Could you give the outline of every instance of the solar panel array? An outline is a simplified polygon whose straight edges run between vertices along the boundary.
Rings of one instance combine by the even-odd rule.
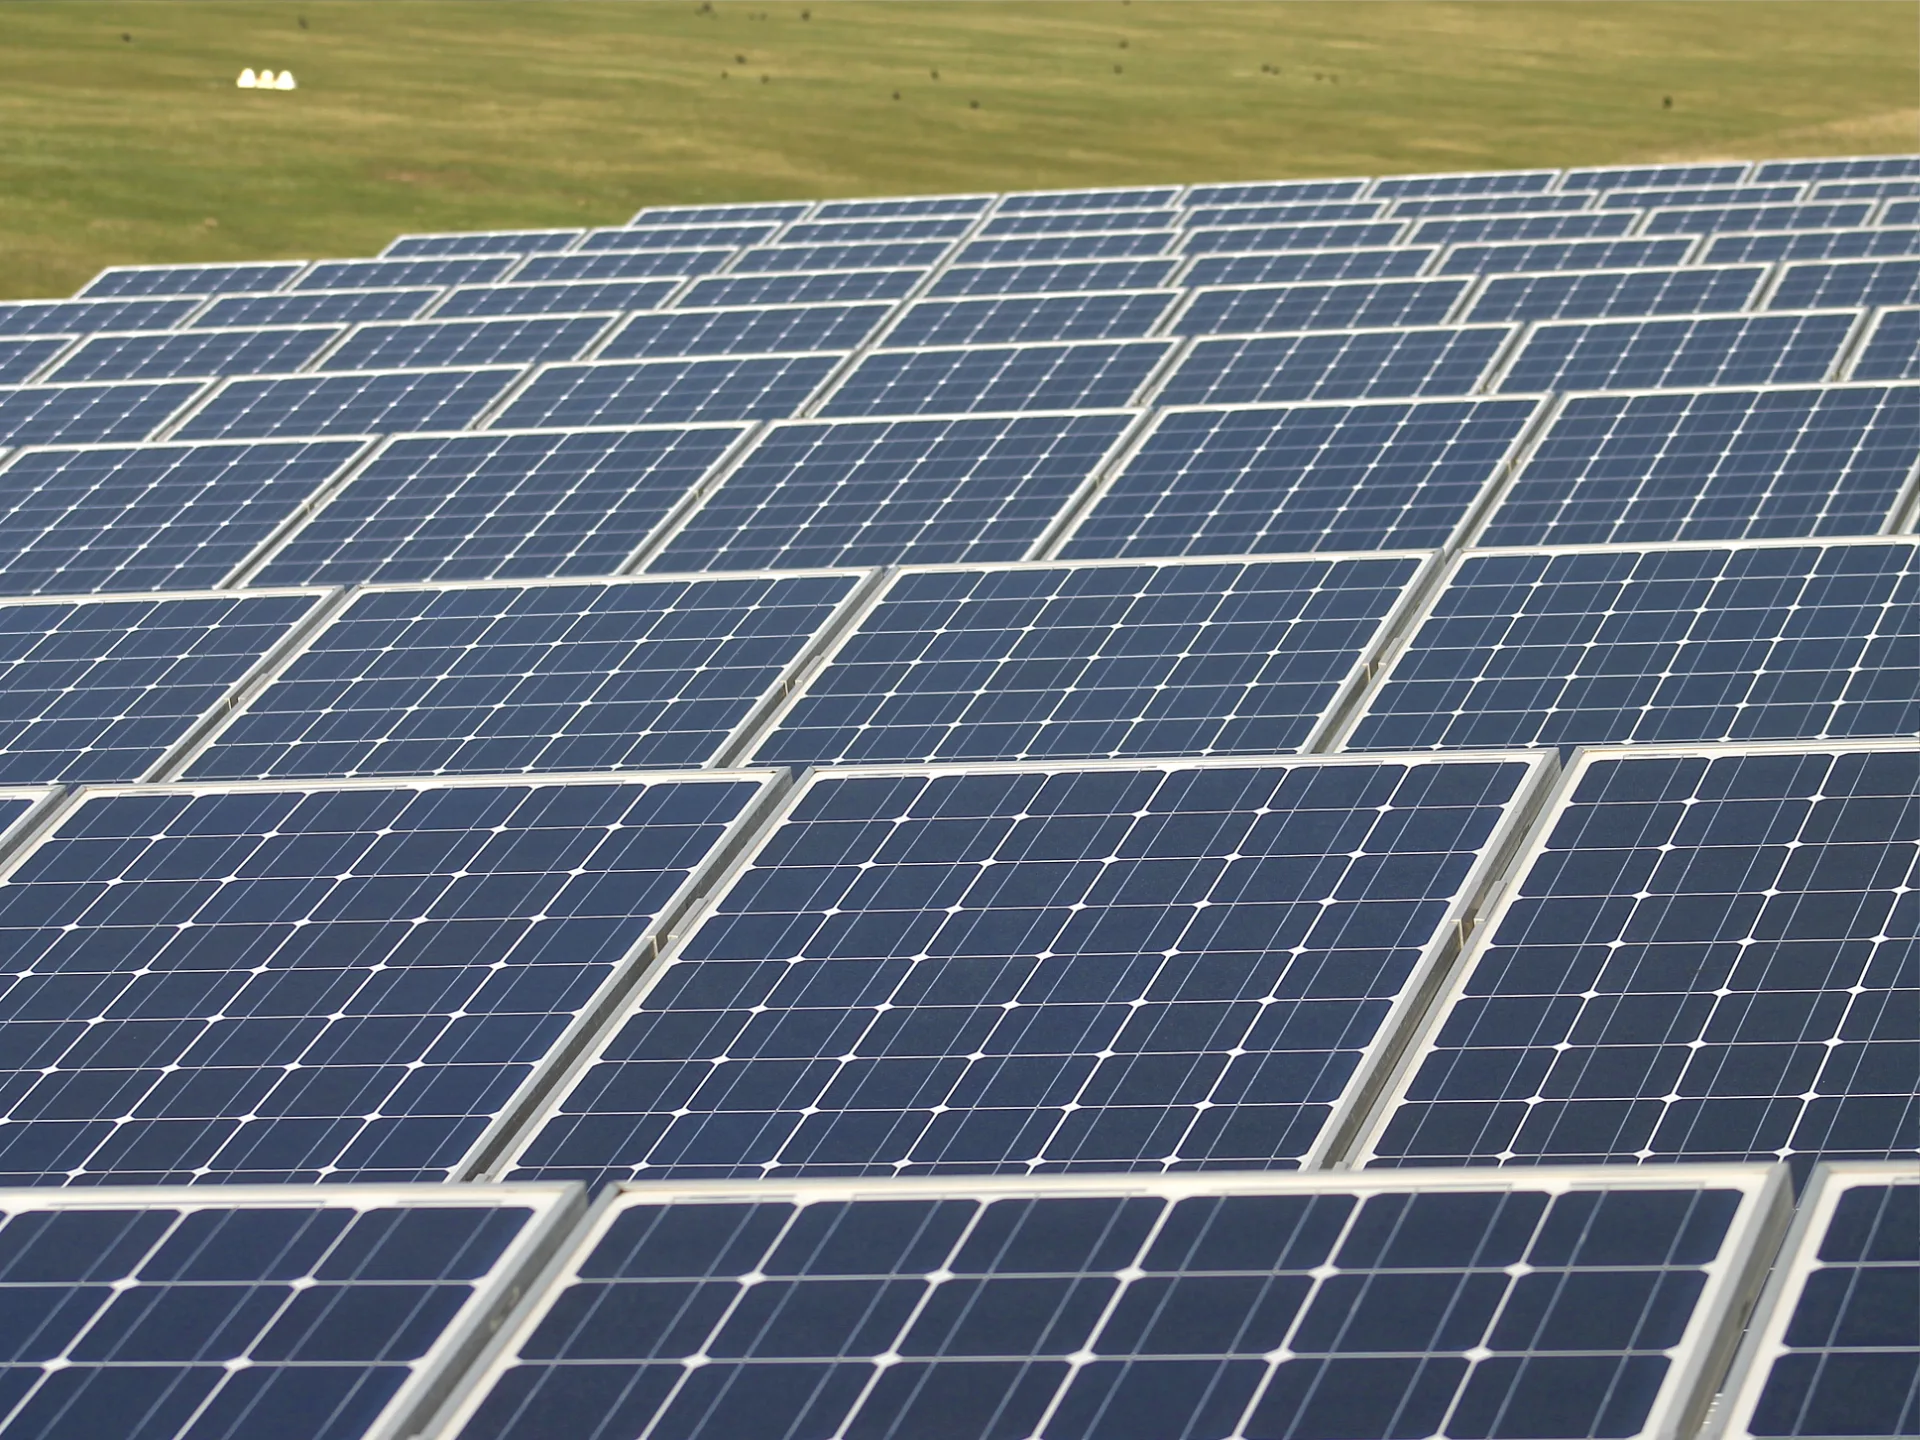
[[[1917,1435],[1920,1218],[1920,156],[651,208],[618,227],[402,236],[375,258],[109,269],[71,300],[0,303],[0,1126],[0,1440],[543,1440],[1308,1440]]]

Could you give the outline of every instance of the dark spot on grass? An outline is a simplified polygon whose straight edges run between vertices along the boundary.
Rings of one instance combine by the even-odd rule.
[[[1673,105],[1673,101],[1671,96],[1663,97],[1662,109],[1671,109]]]
[[[737,54],[735,58],[735,64],[743,66],[747,64],[747,57],[743,55]]]
[[[980,108],[979,100],[975,99],[969,101],[970,108],[976,110]]]
[[[901,98],[901,92],[897,90],[892,92],[892,97],[894,101],[899,101]]]
[[[1116,63],[1113,67],[1113,73],[1118,74],[1123,73],[1123,67]]]
[[[937,81],[940,79],[940,73],[936,68],[929,71],[931,78]]]
[[[123,43],[130,43],[132,38],[130,34],[123,32],[121,36]]]

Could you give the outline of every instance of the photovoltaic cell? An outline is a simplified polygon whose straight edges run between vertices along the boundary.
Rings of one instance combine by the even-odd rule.
[[[180,322],[203,302],[195,298],[35,301],[0,302],[0,335],[73,334],[143,329],[165,330]]]
[[[1267,225],[1319,220],[1340,221],[1375,219],[1388,208],[1386,201],[1344,201],[1247,203],[1188,208],[1179,222],[1190,228],[1250,225]]]
[[[1767,307],[1776,309],[1821,306],[1859,306],[1920,303],[1920,257],[1831,263],[1807,263],[1788,266],[1770,296]]]
[[[707,764],[855,589],[860,576],[838,573],[699,580],[641,580],[591,584],[384,588],[360,592],[195,758],[185,773],[196,779],[590,772]]]
[[[1813,185],[1808,198],[1818,200],[1863,198],[1911,197],[1920,196],[1920,175],[1903,178],[1822,181]]]
[[[830,417],[897,414],[1022,410],[1107,408],[1126,405],[1173,348],[1169,341],[1138,340],[948,349],[875,351],[862,358],[821,403],[818,413]]]
[[[576,248],[576,254],[612,250],[738,248],[762,243],[774,235],[781,226],[770,223],[744,224],[718,223],[706,224],[694,219],[676,223],[663,217],[660,221],[589,232]]]
[[[1358,399],[1470,394],[1517,328],[1494,326],[1306,332],[1294,335],[1211,338],[1199,341],[1183,358],[1153,398],[1159,405],[1232,404],[1310,400]]]
[[[1757,164],[1751,178],[1758,182],[1797,180],[1804,181],[1874,178],[1920,177],[1920,155],[1887,155],[1879,156],[1768,161]]]
[[[1826,378],[1860,319],[1854,312],[1825,312],[1543,324],[1531,332],[1497,388],[1510,392],[1527,392],[1808,383]]]
[[[1600,269],[1679,265],[1696,243],[1688,237],[1660,239],[1616,239],[1520,242],[1453,246],[1436,268],[1439,274],[1467,274]]]
[[[1798,183],[1768,185],[1740,184],[1695,186],[1662,186],[1654,188],[1609,188],[1595,200],[1598,209],[1643,209],[1711,205],[1735,205],[1784,203],[1801,200],[1804,186]]]
[[[1374,1040],[1449,944],[1446,932],[1480,886],[1539,767],[1539,756],[1468,761],[1255,762],[815,772],[638,999],[511,1165],[514,1176],[651,1179],[1300,1168],[1324,1148]]]
[[[1543,552],[1475,552],[1463,557],[1403,654],[1393,664],[1346,743],[1356,749],[1733,742],[1911,736],[1920,733],[1920,559],[1913,542],[1858,541],[1826,544]]]
[[[187,380],[0,387],[0,445],[66,444],[143,440],[204,388],[203,381]]]
[[[1028,192],[1002,196],[995,208],[995,214],[1046,212],[1095,212],[1109,210],[1172,206],[1178,202],[1179,187],[1145,187],[1129,189],[1098,189]]]
[[[0,892],[0,928],[8,955],[0,1049],[12,1068],[0,1138],[0,1176],[36,1186],[160,1183],[448,1180],[552,1047],[683,906],[691,879],[765,787],[765,776],[721,774],[618,779],[92,790],[9,871]]]
[[[1920,224],[1920,200],[1891,200],[1886,203],[1879,217],[1879,223],[1884,226],[1899,226],[1910,227]]]
[[[1032,212],[995,215],[985,221],[978,233],[984,238],[1024,235],[1086,233],[1105,231],[1162,229],[1178,225],[1183,217],[1180,211],[1162,208],[1134,208],[1122,210],[1067,212]]]
[[[1778,1196],[1756,1197],[1754,1171],[1668,1173],[1657,1188],[1630,1175],[1582,1176],[1581,1189],[1450,1175],[1427,1190],[1377,1177],[1174,1177],[1125,1183],[1013,1181],[843,1184],[830,1194],[800,1184],[694,1193],[647,1185],[619,1195],[510,1342],[450,1431],[462,1440],[536,1440],[560,1417],[578,1435],[851,1435],[871,1440],[940,1436],[1130,1437],[1472,1435],[1655,1436],[1691,1422],[1712,1379],[1706,1346],[1748,1271],[1755,1219],[1779,1209]]]
[[[532,255],[566,250],[586,233],[579,229],[536,230],[402,235],[389,244],[378,258],[416,258],[489,254]]]
[[[755,764],[808,765],[1285,753],[1303,748],[1343,684],[1350,681],[1421,564],[1417,555],[1249,562],[1185,562],[907,571],[899,575],[777,717],[777,727],[754,748]]]
[[[1920,751],[1906,749],[1587,755],[1525,868],[1418,1049],[1371,1152],[1372,1164],[1789,1161],[1801,1176],[1820,1158],[1914,1158],[1920,1151],[1920,1102],[1913,1093],[1913,884],[1920,831]]]
[[[0,1293],[19,1331],[4,1392],[8,1437],[115,1435],[151,1440],[277,1436],[287,1440],[383,1440],[415,1430],[443,1369],[462,1363],[515,1298],[529,1262],[545,1255],[550,1222],[579,1210],[572,1194],[550,1187],[478,1187],[458,1193],[419,1186],[358,1193],[327,1187],[221,1193],[182,1187],[92,1193],[9,1192],[0,1211]]]
[[[1130,257],[1150,257],[1171,254],[1178,232],[1171,230],[1129,232],[1103,232],[1049,236],[1007,237],[969,240],[953,254],[954,263],[971,265],[1033,261],[1056,261]]]
[[[227,296],[213,300],[195,319],[191,328],[228,328],[315,324],[339,324],[382,319],[405,320],[420,314],[441,292],[433,287]]]
[[[924,278],[924,271],[916,269],[892,269],[783,275],[717,276],[696,281],[679,300],[681,308],[714,308],[785,304],[809,304],[900,299]]]
[[[820,202],[811,212],[814,219],[860,218],[949,214],[976,215],[985,212],[995,201],[994,195],[980,195],[895,197]]]
[[[799,218],[811,209],[809,202],[763,202],[759,203],[648,207],[637,213],[628,223],[628,228],[635,229],[704,224],[712,225],[781,222]]]
[[[676,279],[657,280],[623,280],[513,284],[453,289],[434,309],[433,318],[442,319],[482,316],[648,310],[664,305],[682,283]]]
[[[1447,543],[1505,464],[1538,411],[1540,401],[1510,399],[1166,411],[1057,549],[1059,559],[1083,559],[1438,547]]]
[[[225,382],[178,427],[175,439],[249,438],[278,435],[371,434],[456,428],[471,422],[521,373],[517,366],[460,369],[362,372],[235,379]]]
[[[916,243],[883,243],[774,246],[744,250],[732,264],[731,274],[807,272],[893,268],[925,268],[938,262],[951,249],[948,241]]]
[[[244,330],[189,330],[177,333],[104,334],[91,337],[46,377],[49,383],[199,377],[285,372],[299,369],[343,331],[336,325]]]
[[[1194,186],[1187,193],[1186,202],[1189,206],[1230,205],[1356,199],[1370,182],[1360,179],[1300,180],[1239,184]]]
[[[1183,335],[1395,326],[1435,325],[1444,322],[1469,285],[1465,279],[1363,281],[1197,290],[1171,324],[1172,332]]]
[[[108,267],[76,293],[77,298],[88,299],[115,297],[198,296],[240,291],[263,292],[279,288],[306,268],[304,260],[223,265],[139,266]]]
[[[1865,225],[1873,208],[1872,202],[1829,202],[1781,205],[1684,207],[1648,213],[1641,229],[1645,235],[1682,234],[1710,234],[1716,232],[1838,228]]]
[[[744,433],[744,426],[730,425],[692,428],[525,432],[400,437],[389,442],[275,552],[250,582],[282,585],[506,579],[614,574]]]
[[[1784,260],[1837,259],[1882,256],[1908,256],[1920,254],[1920,227],[1765,232],[1708,237],[1703,259],[1706,264],[1748,260],[1780,261]]]
[[[67,349],[76,337],[60,335],[32,338],[0,339],[0,384],[13,384],[28,381],[51,360]]]
[[[1436,252],[1432,247],[1379,247],[1344,250],[1310,250],[1261,254],[1208,254],[1195,257],[1181,278],[1191,287],[1205,286],[1412,277],[1423,270]]]
[[[1611,237],[1625,236],[1638,222],[1639,217],[1631,212],[1594,212],[1559,215],[1523,215],[1429,219],[1415,224],[1408,243],[1439,245]]]
[[[1149,289],[1166,284],[1179,261],[1171,259],[1143,259],[1139,260],[1082,261],[1016,265],[953,267],[943,270],[926,292],[931,296],[1042,294],[1052,292]]]
[[[320,595],[280,591],[226,595],[160,595],[126,599],[0,602],[0,784],[99,783],[141,780],[216,706],[230,701],[236,687],[272,648],[313,612]]]
[[[896,347],[1011,343],[1032,341],[1135,338],[1150,334],[1180,292],[1164,290],[1156,292],[1114,292],[1036,296],[921,300],[906,308],[886,334],[886,344]]]
[[[781,236],[782,245],[805,245],[892,241],[909,241],[956,238],[972,225],[970,217],[851,217],[794,222]]]
[[[361,325],[321,362],[319,369],[325,372],[531,363],[574,358],[608,327],[614,316],[606,313],[592,315],[429,321]]]
[[[1190,229],[1182,238],[1181,249],[1188,254],[1283,252],[1287,251],[1349,249],[1393,245],[1407,228],[1403,221],[1347,222],[1301,223]]]
[[[487,282],[501,278],[516,263],[513,256],[462,256],[403,260],[345,260],[317,262],[294,282],[293,288],[300,291],[455,285]]]
[[[736,252],[723,248],[700,248],[685,250],[616,251],[534,257],[515,271],[515,282],[544,282],[681,277],[707,274],[725,264]]]
[[[1528,275],[1496,275],[1477,293],[1466,318],[1477,321],[1543,320],[1672,314],[1697,314],[1738,311],[1746,306],[1766,273],[1764,266],[1593,271],[1565,271]]]
[[[598,360],[698,355],[739,355],[820,350],[845,351],[860,345],[892,309],[887,303],[696,310],[682,309],[630,318],[595,356]]]
[[[1880,315],[1852,364],[1849,378],[1856,380],[1920,379],[1920,309],[1890,309]]]
[[[0,585],[9,595],[207,589],[219,585],[363,448],[359,439],[28,450],[15,455],[0,475]]]
[[[1419,197],[1399,200],[1387,212],[1393,218],[1422,218],[1470,215],[1570,213],[1587,209],[1593,198],[1583,194],[1530,194],[1526,195],[1468,195]]]
[[[1882,529],[1920,455],[1920,390],[1865,386],[1655,395],[1572,397],[1551,424],[1475,542],[1484,546],[1646,543],[1874,534]]]
[[[1377,180],[1367,192],[1369,198],[1388,198],[1434,196],[1488,196],[1529,193],[1538,194],[1552,189],[1558,177],[1558,171],[1540,170],[1536,171],[1507,171],[1437,175],[1387,177]]]
[[[844,358],[836,354],[611,362],[547,366],[540,371],[488,425],[493,429],[738,420],[783,417],[798,409]]]
[[[1558,188],[1562,191],[1601,191],[1632,187],[1725,184],[1734,184],[1744,179],[1749,168],[1748,162],[1681,164],[1584,168],[1567,171]]]
[[[1747,1344],[1726,1389],[1724,1435],[1734,1440],[1827,1435],[1904,1435],[1920,1426],[1920,1328],[1913,1298],[1920,1290],[1920,1168],[1910,1164],[1842,1163],[1817,1167],[1776,1270],[1776,1278],[1749,1326]]]
[[[773,426],[691,516],[647,567],[656,573],[1025,559],[1132,422],[1130,411],[1073,415],[1027,415],[845,422],[797,422]]]

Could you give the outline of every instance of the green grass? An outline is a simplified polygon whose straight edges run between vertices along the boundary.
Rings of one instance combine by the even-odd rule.
[[[1920,147],[1920,49],[1911,0],[1512,0],[1508,3],[1202,3],[1198,0],[980,0],[976,3],[688,0],[324,0],[234,3],[13,0],[0,6],[0,296],[67,294],[105,264],[371,253],[400,231],[616,222],[652,203],[1899,150]],[[293,93],[238,91],[232,82],[242,66],[292,67],[302,87]]]

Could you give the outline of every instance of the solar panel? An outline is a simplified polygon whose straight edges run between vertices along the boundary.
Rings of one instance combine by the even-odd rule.
[[[1437,252],[1433,247],[1378,247],[1342,250],[1312,250],[1257,254],[1202,254],[1190,261],[1181,278],[1187,286],[1242,285],[1281,282],[1376,279],[1413,276],[1424,272]]]
[[[718,225],[754,222],[779,222],[794,219],[806,214],[812,208],[810,202],[763,202],[759,203],[646,207],[639,212],[627,223],[629,228],[676,226],[703,224]]]
[[[769,246],[744,250],[734,259],[729,272],[735,274],[804,272],[929,267],[944,257],[952,247],[948,241],[887,243],[883,242]]]
[[[953,263],[972,265],[1034,261],[1090,260],[1104,258],[1161,256],[1172,252],[1179,232],[1171,230],[1153,230],[973,239],[962,244],[953,254]]]
[[[855,217],[796,222],[781,234],[781,245],[806,245],[942,239],[956,238],[971,228],[973,221],[967,217]]]
[[[1310,1168],[1327,1154],[1366,1083],[1367,1060],[1449,952],[1544,769],[1540,755],[1457,760],[1068,762],[975,768],[814,770],[723,883],[695,929],[668,955],[504,1167],[515,1176],[657,1179]]]
[[[256,292],[276,290],[306,269],[305,260],[215,265],[116,266],[107,268],[75,294],[80,298],[171,296],[184,295],[199,296],[239,291]]]
[[[1387,177],[1376,180],[1365,193],[1371,198],[1464,195],[1496,195],[1545,192],[1552,189],[1560,174],[1557,170],[1512,171],[1506,171]]]
[[[931,296],[1042,294],[1052,292],[1149,289],[1166,284],[1179,262],[1173,259],[1090,261],[984,266],[947,267],[937,275],[926,293]]]
[[[1757,164],[1752,177],[1757,182],[1794,180],[1807,181],[1864,178],[1920,177],[1920,155],[1887,155],[1879,156],[1768,161]]]
[[[1813,184],[1809,198],[1816,200],[1867,198],[1913,197],[1920,196],[1920,175],[1903,178],[1825,181]]]
[[[1486,280],[1474,298],[1465,318],[1480,321],[1541,320],[1672,314],[1702,314],[1740,310],[1746,306],[1767,273],[1765,266],[1747,266],[1595,271],[1561,271],[1527,275],[1495,275]]]
[[[219,705],[232,703],[242,682],[313,615],[323,594],[310,590],[238,594],[180,593],[132,597],[0,601],[0,784],[97,783],[140,780],[156,772],[172,753],[195,738],[202,716]]]
[[[1596,270],[1676,265],[1685,260],[1696,242],[1689,238],[1677,237],[1665,239],[1615,239],[1452,245],[1433,271],[1438,274],[1469,274],[1566,270]]]
[[[1036,212],[999,214],[986,219],[978,233],[984,237],[1085,233],[1128,230],[1152,230],[1179,225],[1183,218],[1181,211],[1162,208],[1135,208],[1122,210],[1079,212]]]
[[[544,282],[696,276],[709,273],[724,266],[737,252],[726,248],[697,248],[672,250],[616,251],[531,257],[513,273],[516,282]]]
[[[715,308],[783,304],[809,304],[902,298],[925,278],[925,272],[917,268],[780,275],[718,276],[696,281],[679,299],[683,308]]]
[[[14,595],[207,589],[223,584],[250,555],[296,515],[365,445],[358,439],[37,449],[15,453],[0,474],[0,590]]]
[[[1686,207],[1653,211],[1645,217],[1641,233],[1648,235],[1677,234],[1709,234],[1722,231],[1741,231],[1842,228],[1866,224],[1873,205],[1867,202],[1831,202],[1779,205]]]
[[[845,358],[841,354],[813,354],[586,363],[543,366],[487,426],[492,429],[738,420],[780,417],[796,412]]]
[[[1920,379],[1920,308],[1887,309],[1878,315],[1852,363],[1848,379],[1859,380]]]
[[[845,351],[861,345],[893,308],[887,303],[698,310],[686,309],[630,317],[595,355],[599,360],[697,355],[738,355],[825,350]]]
[[[337,324],[380,319],[409,319],[421,313],[442,292],[431,287],[228,296],[214,300],[191,321],[193,328],[234,328],[278,325]]]
[[[1401,221],[1298,223],[1190,229],[1181,239],[1180,248],[1187,254],[1229,253],[1242,254],[1310,250],[1351,249],[1392,245],[1403,238],[1407,225]]]
[[[434,319],[505,315],[650,310],[663,305],[682,286],[679,279],[659,280],[621,280],[516,284],[452,289],[433,309]]]
[[[1640,222],[1635,213],[1615,211],[1553,215],[1517,215],[1428,219],[1413,225],[1409,243],[1439,245],[1611,237],[1623,237]]]
[[[1137,292],[1104,292],[967,299],[925,299],[906,307],[885,335],[887,345],[899,347],[1010,343],[1032,341],[1137,338],[1151,333],[1181,293],[1174,290]]]
[[[587,232],[580,229],[549,229],[441,234],[409,234],[398,237],[380,252],[380,258],[420,258],[498,254],[513,255],[545,254],[568,249]]]
[[[472,1168],[539,1068],[565,1055],[579,1029],[620,995],[686,906],[712,851],[733,846],[773,783],[766,774],[709,772],[637,777],[89,789],[8,870],[0,904],[9,965],[1,1049],[11,1070],[0,1137],[0,1176],[40,1186],[445,1180]]]
[[[1920,1335],[1912,1318],[1914,1293],[1920,1292],[1920,1169],[1913,1164],[1840,1163],[1816,1167],[1769,1288],[1750,1323],[1746,1345],[1725,1388],[1722,1415],[1713,1435],[1748,1440],[1752,1437],[1899,1434],[1912,1430],[1920,1409]]]
[[[521,372],[518,366],[498,366],[435,370],[343,372],[316,375],[240,378],[222,381],[168,438],[191,439],[248,438],[281,435],[369,434],[442,429],[465,425],[480,415]]]
[[[1471,394],[1494,361],[1518,332],[1518,326],[1494,326],[1318,331],[1295,334],[1201,339],[1188,351],[1153,397],[1159,405],[1238,404],[1307,400],[1342,400]]]
[[[1702,260],[1709,263],[1761,260],[1766,261],[1868,257],[1887,255],[1910,256],[1920,253],[1920,227],[1761,232],[1705,237]]]
[[[575,358],[608,329],[616,317],[606,312],[598,314],[462,320],[435,319],[411,322],[361,324],[315,367],[324,372],[530,363]]]
[[[228,330],[198,329],[174,333],[101,334],[90,337],[45,378],[50,383],[108,380],[159,379],[273,373],[299,369],[344,332],[340,326],[303,326]]]
[[[1632,187],[1735,184],[1744,179],[1750,167],[1747,162],[1673,164],[1643,166],[1616,166],[1573,169],[1566,172],[1558,187],[1562,191],[1600,191]]]
[[[1920,724],[1920,557],[1913,542],[1859,540],[1809,544],[1755,543],[1661,548],[1474,552],[1459,558],[1402,652],[1389,666],[1344,743],[1355,749],[1383,749],[1816,740],[1915,735]]]
[[[1507,465],[1542,407],[1537,399],[1384,402],[1160,411],[1144,438],[1055,550],[1058,558],[1077,559],[1440,547],[1453,539]]]
[[[667,572],[1020,560],[1033,553],[1135,419],[1133,411],[894,420],[775,423],[677,530],[647,568]]]
[[[1817,1159],[1916,1157],[1916,1099],[1911,1077],[1913,975],[1899,973],[1912,948],[1911,893],[1920,753],[1903,749],[1590,752],[1576,759],[1557,806],[1393,1086],[1366,1153],[1373,1165],[1787,1160],[1802,1177]]]
[[[443,286],[486,282],[502,278],[516,264],[513,256],[476,256],[470,255],[401,260],[344,260],[316,262],[295,281],[292,288],[299,291],[386,288],[416,286]]]
[[[204,302],[196,298],[30,301],[0,301],[0,335],[15,336],[58,334],[82,334],[102,331],[165,330],[182,321]]]
[[[489,1336],[582,1209],[577,1192],[564,1187],[389,1187],[350,1192],[334,1187],[209,1191],[182,1186],[91,1192],[7,1192],[0,1216],[1,1287],[24,1342],[9,1373],[7,1429],[16,1436],[121,1435],[150,1440],[277,1435],[289,1440],[389,1440],[414,1433]]]
[[[1097,341],[993,347],[875,351],[860,359],[816,408],[825,417],[978,412],[1001,410],[1088,409],[1126,406],[1174,348],[1168,341]]]
[[[535,1440],[561,1415],[578,1435],[947,1436],[1341,1436],[1447,1434],[1650,1436],[1691,1432],[1724,1359],[1714,1335],[1746,1303],[1784,1201],[1754,1170],[1663,1173],[1658,1187],[1630,1173],[1433,1177],[1241,1176],[888,1182],[628,1189],[609,1198],[540,1303],[515,1325],[446,1430],[464,1440]]]
[[[903,570],[898,572],[773,719],[772,727],[749,751],[755,762],[788,766],[1285,753],[1309,749],[1324,716],[1356,682],[1425,557],[1377,554],[1246,562],[1180,561]]]
[[[1475,543],[1486,546],[1649,543],[1873,534],[1882,529],[1920,455],[1920,392],[1911,387],[1856,386],[1613,396],[1579,395],[1568,398],[1496,505]]]
[[[1859,322],[1857,312],[1812,312],[1544,324],[1533,329],[1496,389],[1519,392],[1720,386],[1818,382],[1829,374]]]
[[[1920,224],[1920,200],[1893,200],[1886,202],[1880,213],[1879,222],[1882,226],[1903,226],[1910,227]]]
[[[1239,184],[1194,186],[1187,192],[1186,202],[1190,207],[1350,199],[1357,198],[1370,183],[1362,179],[1338,179],[1334,180],[1296,180]]]
[[[802,573],[751,577],[381,587],[359,591],[243,708],[235,710],[183,773],[194,780],[615,771],[710,764],[756,715],[771,688],[782,685],[860,585],[858,573]]]
[[[1676,187],[1608,189],[1595,200],[1596,209],[1630,209],[1669,208],[1681,206],[1785,203],[1803,199],[1804,185],[1797,183],[1767,185],[1741,184]]]
[[[945,214],[978,215],[990,208],[996,197],[989,194],[843,200],[821,202],[812,209],[812,217],[817,220],[875,218]]]
[[[139,440],[151,434],[205,387],[199,380],[82,383],[62,385],[0,387],[0,444],[14,446]]]
[[[1514,194],[1510,195],[1459,195],[1410,198],[1396,201],[1387,212],[1392,218],[1420,218],[1467,215],[1571,213],[1587,209],[1594,197],[1583,194]]]
[[[1466,279],[1361,281],[1234,288],[1204,288],[1193,291],[1168,328],[1181,335],[1398,326],[1432,325],[1444,322],[1469,287]]]
[[[747,431],[740,424],[683,428],[500,432],[397,437],[387,442],[285,540],[249,579],[251,583],[281,584],[510,579],[611,574],[621,570]]]
[[[22,383],[30,380],[51,361],[69,348],[77,337],[66,335],[0,340],[0,384]]]
[[[1003,195],[994,209],[995,215],[1041,212],[1089,212],[1171,206],[1178,203],[1181,193],[1180,187],[1158,187],[1093,189],[1029,192]]]
[[[736,248],[762,243],[776,234],[781,227],[773,223],[719,223],[705,224],[692,220],[682,223],[663,222],[589,231],[575,249],[581,253],[614,250]]]
[[[1255,226],[1319,220],[1332,221],[1366,220],[1379,217],[1388,207],[1385,201],[1347,201],[1247,203],[1188,208],[1177,222],[1189,227]]]
[[[1920,257],[1787,265],[1768,297],[1768,308],[1798,308],[1818,306],[1860,306],[1920,303]]]

